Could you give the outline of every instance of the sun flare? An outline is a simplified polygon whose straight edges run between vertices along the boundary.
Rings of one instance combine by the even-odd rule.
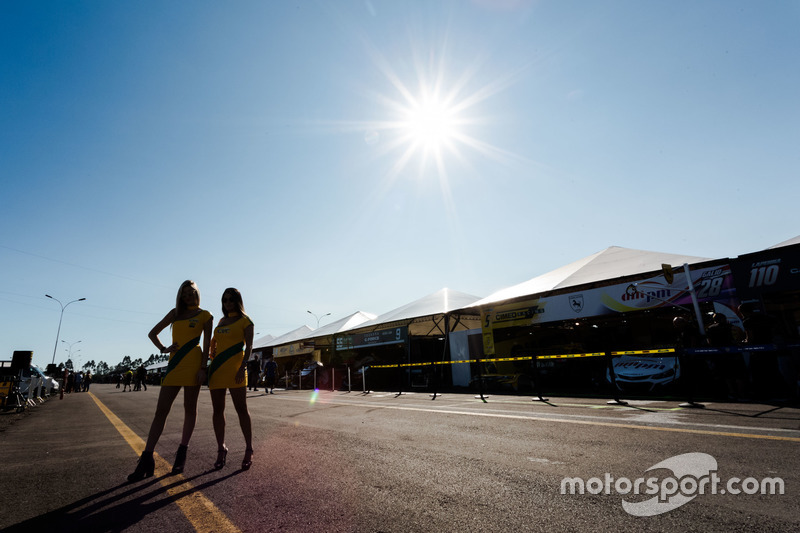
[[[438,180],[445,196],[449,196],[451,165],[461,171],[472,172],[478,157],[505,162],[514,155],[482,139],[496,123],[497,119],[485,114],[486,102],[509,86],[513,81],[516,74],[482,74],[480,66],[486,63],[480,56],[464,61],[454,63],[448,60],[447,48],[415,49],[410,61],[403,57],[391,61],[370,45],[368,50],[375,65],[384,77],[384,87],[366,91],[386,112],[384,118],[353,123],[353,127],[363,133],[365,145],[371,147],[370,156],[376,158],[386,158],[389,162],[383,180],[387,189],[399,177],[412,177],[425,182]]]
[[[439,150],[442,146],[450,143],[457,137],[459,121],[456,112],[450,106],[436,98],[429,98],[406,109],[402,128],[411,142],[427,150]]]

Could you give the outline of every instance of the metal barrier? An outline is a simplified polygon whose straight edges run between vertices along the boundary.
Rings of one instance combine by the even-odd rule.
[[[477,371],[476,382],[479,394],[475,397],[485,402],[489,396],[484,389],[483,363],[531,361],[533,392],[535,396],[532,401],[549,402],[544,396],[544,379],[540,372],[539,361],[591,358],[604,357],[612,401],[607,401],[609,405],[629,405],[621,398],[622,389],[618,383],[614,360],[618,357],[628,355],[648,356],[669,355],[676,357],[683,387],[680,391],[687,399],[679,406],[687,408],[703,408],[704,406],[696,401],[697,377],[699,373],[699,356],[745,353],[755,355],[771,352],[791,353],[792,357],[797,357],[800,344],[792,344],[782,345],[771,344],[767,345],[740,345],[728,347],[710,347],[679,349],[669,348],[646,350],[629,350],[560,354],[549,354],[530,356],[481,358],[452,361],[436,361],[371,365],[361,367],[363,390],[362,394],[370,394],[367,385],[367,370],[397,369],[396,397],[404,395],[407,376],[403,369],[422,368],[436,369],[446,365],[468,364],[477,363]],[[440,396],[438,374],[434,374],[432,385],[428,386],[433,400]],[[350,370],[348,366],[348,392],[352,391]]]

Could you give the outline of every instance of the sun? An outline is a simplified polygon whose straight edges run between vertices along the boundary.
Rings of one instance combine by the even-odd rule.
[[[459,118],[455,109],[437,97],[431,96],[419,101],[415,101],[404,110],[404,116],[399,127],[404,133],[405,137],[414,145],[427,151],[437,152],[445,146],[451,145],[459,135]]]
[[[382,190],[387,190],[399,178],[415,179],[425,183],[438,182],[445,196],[449,198],[451,182],[474,171],[484,161],[490,160],[505,163],[517,157],[485,140],[496,128],[498,120],[495,113],[487,114],[485,110],[497,107],[488,101],[511,85],[517,76],[515,72],[485,72],[489,57],[481,54],[465,58],[454,57],[446,43],[426,46],[422,43],[412,43],[410,54],[389,59],[365,40],[367,52],[380,75],[379,85],[367,87],[364,92],[377,106],[378,113],[384,117],[348,122],[348,127],[363,134],[364,141],[369,148],[368,157],[374,160],[381,159],[388,163],[382,170]]]

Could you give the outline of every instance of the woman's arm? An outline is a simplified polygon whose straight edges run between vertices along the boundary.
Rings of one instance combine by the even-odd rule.
[[[213,320],[213,316],[210,315],[210,317],[203,326],[203,346],[201,358],[201,364],[197,374],[197,381],[199,385],[202,385],[205,381],[208,365],[209,354],[212,340]]]
[[[244,335],[245,349],[242,363],[235,377],[235,383],[242,383],[245,379],[245,371],[251,356],[253,339],[254,326],[250,324],[243,331]],[[255,376],[249,376],[249,379],[259,380],[257,375]]]
[[[252,349],[254,332],[254,325],[251,324],[244,329],[244,340],[245,344],[244,359],[245,361],[249,361],[252,353]]]
[[[168,347],[164,346],[159,339],[158,336],[164,329],[174,321],[175,313],[175,309],[171,309],[167,314],[159,323],[157,323],[149,333],[148,336],[155,346],[159,349],[160,353],[171,353],[177,349],[177,345],[172,344]]]

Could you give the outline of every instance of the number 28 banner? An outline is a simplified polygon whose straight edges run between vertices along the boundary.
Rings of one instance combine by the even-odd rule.
[[[681,269],[674,277],[671,283],[667,283],[663,274],[637,282],[634,291],[630,282],[622,283],[559,295],[542,297],[484,308],[481,314],[485,354],[494,353],[493,329],[526,326],[548,322],[576,319],[680,305],[691,308],[692,304],[689,286],[684,273]],[[730,264],[723,264],[690,271],[691,278],[699,301],[731,301],[735,293]]]

